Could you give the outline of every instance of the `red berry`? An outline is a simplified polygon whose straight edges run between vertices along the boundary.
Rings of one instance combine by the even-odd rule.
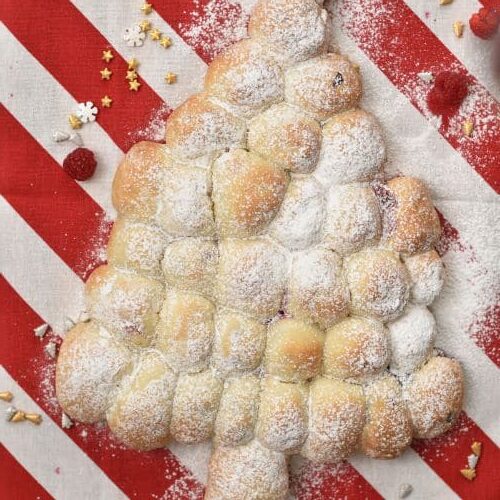
[[[500,0],[480,0],[480,2],[485,8],[497,11],[499,14],[500,12]]]
[[[433,87],[427,97],[427,103],[431,112],[437,115],[442,115],[449,114],[457,110],[468,93],[468,88],[466,80],[464,76],[450,71],[446,71],[438,74],[435,79]]]
[[[482,7],[477,13],[472,15],[469,21],[470,28],[477,37],[487,40],[491,38],[497,33],[499,22],[499,17],[494,9]]]
[[[69,176],[70,175],[74,180],[85,181],[92,177],[95,171],[97,164],[93,152],[86,148],[79,147],[66,156],[63,163],[63,168]]]

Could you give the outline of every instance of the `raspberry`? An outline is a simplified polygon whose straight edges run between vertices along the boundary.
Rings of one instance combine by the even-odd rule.
[[[85,181],[92,177],[95,171],[97,164],[93,152],[86,148],[79,147],[66,156],[63,163],[63,168],[69,176],[70,175],[74,180]]]
[[[497,33],[499,22],[499,16],[494,8],[488,8],[484,7],[470,17],[469,24],[471,29],[475,35],[482,39],[486,40],[491,38]]]
[[[468,93],[467,83],[464,76],[450,71],[445,71],[436,76],[433,87],[427,97],[427,103],[431,112],[437,115],[444,115],[449,114],[457,110]]]

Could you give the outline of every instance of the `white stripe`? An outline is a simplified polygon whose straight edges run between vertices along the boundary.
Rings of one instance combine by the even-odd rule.
[[[4,77],[0,86],[0,100],[9,111],[60,166],[66,155],[77,146],[68,142],[54,143],[51,137],[54,130],[70,131],[67,121],[70,113],[75,109],[77,102],[27,50],[1,22],[0,25],[0,39],[2,40],[1,63],[4,73]],[[111,217],[115,214],[112,206],[110,188],[116,167],[123,155],[121,151],[97,122],[82,128],[78,131],[87,147],[95,152],[98,163],[96,173],[91,181],[79,184]]]
[[[191,95],[200,89],[206,68],[205,63],[155,11],[147,17],[153,26],[172,39],[173,45],[167,49],[147,37],[143,46],[132,48],[127,46],[123,38],[125,29],[138,24],[144,17],[139,9],[140,5],[135,1],[109,0],[97,4],[83,0],[71,0],[75,6],[103,35],[126,60],[134,57],[140,61],[138,73],[170,107],[175,108]],[[178,74],[178,82],[174,85],[167,85],[163,79],[165,74],[170,71]]]
[[[496,98],[500,98],[500,82],[492,69],[495,55],[495,43],[488,43],[474,35],[469,26],[469,18],[482,7],[478,1],[454,2],[444,7],[437,2],[423,2],[419,0],[403,0],[423,22],[457,58]],[[465,28],[462,38],[456,38],[453,29],[454,21],[463,21]]]
[[[0,365],[0,385],[3,390],[11,391],[14,395],[13,403],[18,408],[31,413],[38,413],[42,415],[43,421],[38,427],[27,422],[13,424],[7,422],[3,415],[0,419],[0,432],[1,442],[23,467],[54,497],[59,499],[89,498],[107,500],[128,498],[81,449],[69,438],[16,382],[4,368]]]
[[[2,243],[0,247],[0,255],[1,271],[9,282],[37,314],[50,324],[56,332],[63,332],[65,316],[77,318],[83,307],[83,283],[78,277],[59,257],[31,228],[3,197],[0,197],[0,218],[3,222],[2,237]]]

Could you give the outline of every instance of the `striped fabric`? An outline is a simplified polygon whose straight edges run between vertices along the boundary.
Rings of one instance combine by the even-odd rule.
[[[54,362],[43,352],[45,342],[34,337],[32,329],[46,321],[56,333],[63,331],[65,316],[76,317],[82,308],[82,287],[87,276],[100,262],[114,214],[110,198],[110,185],[118,161],[134,142],[144,138],[158,139],[156,126],[197,87],[216,46],[222,46],[227,28],[193,37],[191,26],[207,26],[210,20],[223,26],[225,16],[234,24],[245,17],[254,0],[157,0],[148,19],[174,42],[168,51],[148,41],[143,48],[128,48],[122,39],[124,30],[142,19],[139,0],[1,0],[0,5],[0,35],[3,78],[0,87],[0,179],[1,191],[0,288],[1,344],[0,389],[14,392],[16,406],[43,414],[43,426],[13,425],[0,418],[0,498],[32,499],[36,498],[107,499],[137,498],[202,499],[210,446],[182,447],[139,454],[118,444],[105,428],[79,425],[62,430],[60,409],[53,393]],[[362,69],[365,92],[364,106],[382,119],[390,150],[388,172],[419,176],[430,186],[445,229],[440,250],[448,270],[448,283],[434,310],[441,332],[438,345],[463,362],[467,381],[467,400],[459,424],[451,433],[431,442],[418,442],[398,460],[385,462],[355,456],[349,463],[319,468],[306,464],[291,477],[296,497],[303,500],[349,498],[396,498],[402,482],[414,485],[413,498],[495,499],[500,497],[499,452],[500,431],[494,394],[498,394],[500,351],[500,318],[498,302],[498,234],[500,177],[499,82],[494,80],[489,57],[493,46],[468,34],[462,39],[455,38],[450,25],[456,20],[466,21],[480,3],[458,1],[441,8],[437,0],[334,0],[335,41]],[[480,133],[466,141],[457,121],[438,125],[426,109],[422,83],[416,75],[422,71],[438,72],[450,68],[464,75],[477,98],[472,109]],[[80,184],[69,178],[60,167],[72,145],[52,142],[52,131],[66,128],[67,117],[78,102],[91,100],[98,105],[105,93],[113,98],[113,108],[100,110],[97,122],[81,129],[84,144],[95,152],[100,166],[93,180]],[[475,439],[484,444],[476,481],[468,482],[460,474]],[[129,91],[124,78],[128,58],[137,57],[142,85],[138,93]],[[114,74],[109,82],[101,81],[101,51],[111,47],[116,58],[108,65]],[[166,86],[161,77],[169,70],[180,75],[177,85]]]

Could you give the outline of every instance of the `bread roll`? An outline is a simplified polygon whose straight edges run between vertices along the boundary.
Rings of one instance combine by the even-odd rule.
[[[134,449],[145,451],[166,446],[169,438],[169,427],[176,380],[174,374],[159,354],[154,352],[149,352],[142,355],[138,364],[128,380],[122,383],[111,407],[107,413],[108,425],[115,436],[126,445]]]
[[[208,298],[212,298],[214,291],[214,284],[217,270],[218,258],[218,249],[217,245],[214,241],[201,238],[187,238],[177,240],[169,244],[166,249],[162,264],[163,274],[167,285],[181,290],[185,290],[199,293]]]
[[[390,368],[392,372],[401,375],[407,374],[412,372],[419,368],[431,356],[433,344],[437,333],[436,321],[430,311],[425,307],[410,304],[406,309],[403,315],[388,325],[391,350],[391,357]]]
[[[215,377],[211,371],[207,370],[196,374],[180,374],[174,398],[171,423],[171,436],[178,442],[190,444],[203,442],[211,437],[214,429],[214,424],[223,388],[223,383],[219,378]]]
[[[325,218],[324,235],[324,243],[330,248],[343,255],[359,251],[365,247],[374,245],[380,239],[382,226],[378,201],[371,188],[354,185],[333,187],[327,194],[327,214]]]
[[[252,375],[233,378],[226,380],[219,407],[215,424],[215,434],[214,438],[217,445],[236,446],[247,443],[253,438],[259,403],[260,381],[258,377]]]
[[[370,181],[377,177],[381,171],[386,158],[386,149],[379,124],[372,115],[360,109],[352,109],[335,115],[325,123],[322,130],[323,138],[318,166],[314,174],[319,181],[327,187],[339,184]]]
[[[164,296],[164,290],[161,282],[142,276],[123,273],[108,265],[102,265],[94,270],[87,280],[85,287],[86,306],[90,317],[101,323],[111,331],[121,335],[126,341],[142,346],[150,344],[158,319],[158,315]]]
[[[247,313],[261,319],[271,318],[277,313],[281,305],[287,277],[287,269],[286,258],[280,248],[275,244],[263,239],[256,239],[252,240],[222,240],[219,245],[220,261],[216,286],[216,295],[219,305]]]
[[[373,319],[367,319],[359,317],[350,317],[338,323],[329,329],[326,334],[324,349],[324,374],[329,377],[344,379],[353,379],[360,382],[367,377],[381,372],[387,366],[390,356],[389,341],[387,331],[381,323]]]
[[[416,438],[433,438],[449,430],[454,424],[459,416],[463,401],[463,376],[460,364],[455,360],[443,357],[433,357],[418,371],[413,374],[405,388],[405,399],[410,412],[412,423]]]
[[[228,148],[245,147],[246,129],[245,123],[210,100],[208,94],[202,93],[193,95],[173,111],[168,119],[166,127],[166,144],[173,154],[182,158],[194,159],[208,155],[210,157]]]
[[[287,70],[285,77],[285,101],[299,107],[317,119],[323,121],[338,113],[345,111],[356,106],[361,96],[361,81],[359,72],[346,57],[337,54],[329,53],[300,63]]]
[[[197,372],[207,367],[214,333],[214,323],[213,318],[215,307],[210,301],[200,296],[181,292],[169,291],[162,308],[156,334],[156,347],[163,352],[165,357],[172,368],[177,371]]]
[[[265,372],[284,382],[298,382],[310,379],[319,374],[321,367],[324,337],[323,333],[315,327],[294,319],[284,319],[275,323],[269,328],[267,345],[265,355],[264,364]]]
[[[288,249],[293,250],[300,250],[310,247],[319,241],[324,215],[324,208],[325,202],[322,190],[318,183],[310,177],[292,179],[289,185],[278,213],[269,226],[269,234]]]
[[[250,36],[267,45],[277,56],[282,61],[289,63],[301,61],[313,57],[326,50],[327,41],[326,39],[327,29],[326,25],[327,15],[313,0],[259,0],[254,7],[250,18],[248,30]]]
[[[352,454],[355,450],[365,422],[365,401],[361,387],[353,384],[321,378],[316,378],[310,386],[309,421],[309,434],[301,452],[303,456],[314,462],[322,463],[327,462],[340,462]]]
[[[157,278],[161,276],[160,262],[163,257],[164,252],[169,239],[167,235],[158,227],[126,219],[119,217],[115,222],[111,233],[107,248],[108,263],[114,266],[128,270],[150,275]]]
[[[104,419],[112,394],[123,376],[131,368],[131,358],[129,350],[112,336],[102,327],[91,321],[77,324],[66,335],[58,356],[56,371],[56,393],[58,401],[66,414],[76,420],[86,423],[93,423]]]
[[[234,113],[246,117],[254,115],[272,104],[283,100],[284,85],[282,72],[278,64],[261,45],[250,39],[245,39],[236,43],[214,58],[208,68],[205,78],[205,88],[208,94],[215,97],[227,105]]]
[[[164,145],[152,142],[143,141],[133,145],[120,164],[114,177],[112,188],[112,197],[113,205],[120,215],[140,220],[148,220],[153,218],[157,211],[157,197],[164,173],[171,164],[171,159],[167,149]]]
[[[319,157],[322,135],[319,123],[299,110],[284,103],[279,103],[253,118],[249,124],[248,139],[248,145],[250,149],[270,161],[275,162],[291,172],[307,174],[314,170]]]
[[[433,302],[440,292],[444,283],[445,273],[443,262],[435,250],[426,252],[405,258],[405,264],[409,272],[411,282],[410,297],[412,301],[418,304],[429,305]]]
[[[249,443],[234,447],[217,446],[214,451],[210,461],[208,482],[204,500],[233,500],[237,499],[284,500],[288,490],[288,472],[285,454],[268,450],[255,439]]]
[[[271,450],[292,453],[298,450],[307,437],[308,415],[308,390],[304,384],[291,384],[278,381],[271,378],[267,378],[262,381],[262,388],[258,418],[255,432],[257,437],[262,444]]]
[[[224,376],[240,374],[243,372],[256,369],[259,365],[264,351],[266,338],[266,327],[258,321],[242,315],[231,312],[220,312],[216,315],[215,328],[215,336],[212,354],[212,365],[218,373]]]
[[[364,427],[361,442],[361,449],[367,455],[373,458],[394,458],[400,455],[409,445],[412,439],[412,431],[409,413],[403,400],[401,388],[397,380],[391,376],[386,374],[364,386],[367,403],[367,422]]]
[[[351,294],[351,307],[354,314],[365,316],[371,316],[383,322],[395,319],[402,313],[408,301],[410,284],[408,272],[405,267],[400,261],[397,254],[388,250],[376,249],[368,249],[352,255],[345,260],[346,274]]]
[[[385,238],[388,245],[396,251],[410,255],[431,250],[440,238],[441,232],[441,227],[438,215],[433,205],[428,189],[421,180],[409,177],[398,177],[388,182],[387,186],[395,201],[391,209],[385,210]]]
[[[342,262],[340,257],[332,251],[319,248],[315,248],[295,255],[293,261],[289,288],[287,309],[295,318],[318,324],[322,328],[327,328],[347,315],[349,311],[349,291],[345,280],[342,275]]]
[[[213,169],[213,200],[218,232],[223,237],[244,237],[259,234],[271,221],[279,209],[285,194],[288,182],[288,177],[282,168],[271,163],[252,153],[239,149],[225,154],[216,160]]]
[[[215,226],[210,195],[211,188],[208,170],[200,168],[176,165],[168,169],[164,177],[164,181],[159,198],[159,207],[156,219],[159,225],[169,234],[176,236],[213,236],[215,232]]]

